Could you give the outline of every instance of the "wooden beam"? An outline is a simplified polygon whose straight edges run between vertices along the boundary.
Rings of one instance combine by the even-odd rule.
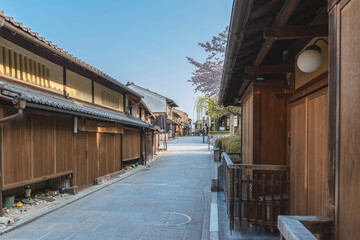
[[[277,17],[273,26],[273,27],[278,28],[284,27],[286,23],[292,14],[295,10],[300,0],[286,0]],[[259,66],[262,62],[271,48],[276,39],[273,38],[270,38],[266,39],[255,60],[253,65],[255,66]]]
[[[243,82],[244,81],[254,81],[255,80],[254,75],[249,73],[246,73],[242,75]]]
[[[280,65],[271,65],[255,66],[251,66],[245,67],[245,73],[256,73],[260,74],[271,73],[293,73],[294,71],[294,64],[284,64]]]
[[[295,42],[289,49],[289,57],[290,59],[294,59],[297,54],[310,42],[312,38],[308,38],[310,39],[300,39]],[[328,23],[328,19],[327,6],[324,6],[310,24],[311,25],[315,25],[326,24]]]
[[[309,25],[297,26],[293,26],[278,28],[265,28],[264,31],[264,38],[267,39],[272,38],[276,40],[298,39],[308,38],[321,37],[328,36],[328,27],[327,23],[322,25]]]

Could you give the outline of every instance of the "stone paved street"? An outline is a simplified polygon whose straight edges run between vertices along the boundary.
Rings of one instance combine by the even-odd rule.
[[[202,137],[188,137],[176,140],[168,144],[168,151],[160,155],[157,161],[153,163],[149,169],[136,174],[62,208],[35,221],[0,237],[0,239],[100,239],[112,239],[146,240],[155,239],[201,239],[205,209],[205,203],[204,190],[209,188],[210,180],[210,155],[206,144],[202,144]]]

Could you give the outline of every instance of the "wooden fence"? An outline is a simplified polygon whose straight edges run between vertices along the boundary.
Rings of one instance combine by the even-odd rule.
[[[223,168],[224,191],[225,195],[229,220],[229,227],[232,232],[236,221],[241,228],[243,222],[246,222],[248,228],[252,227],[256,230],[261,230],[270,229],[272,232],[277,226],[277,216],[289,214],[289,183],[286,179],[290,166],[277,165],[241,164],[241,160],[237,158],[237,163],[234,163],[230,158],[227,153],[222,153],[221,158],[222,158]]]

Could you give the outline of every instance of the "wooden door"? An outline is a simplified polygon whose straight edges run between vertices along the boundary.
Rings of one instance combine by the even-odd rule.
[[[308,121],[307,134],[308,144],[307,148],[308,168],[308,211],[309,215],[322,216],[326,215],[326,202],[327,180],[328,150],[328,99],[327,88],[308,96]]]
[[[327,170],[328,158],[328,100],[327,87],[296,102],[291,105],[291,145],[290,160],[291,214],[302,215],[312,215],[321,216],[326,215]]]
[[[99,177],[99,153],[97,143],[98,145],[97,139],[97,133],[87,133],[88,137],[88,180],[87,184],[93,184],[95,179]]]
[[[291,121],[291,126],[290,167],[290,210],[290,214],[306,215],[307,211],[307,180],[306,171],[307,167],[306,142],[306,127],[307,123],[306,118],[306,105],[307,103],[305,99],[302,99],[291,105],[291,111],[290,115]]]
[[[75,178],[76,182],[74,183],[80,188],[82,188],[88,185],[88,150],[87,137],[87,133],[77,133],[76,136],[76,152],[75,173]]]

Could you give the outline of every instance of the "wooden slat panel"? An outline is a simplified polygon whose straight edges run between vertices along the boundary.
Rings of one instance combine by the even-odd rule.
[[[88,183],[88,171],[87,152],[87,133],[77,133],[76,136],[76,161],[75,184],[79,186],[80,188],[85,187]]]
[[[115,171],[118,171],[122,169],[122,154],[121,150],[122,150],[121,134],[116,134],[115,137]]]
[[[106,139],[106,134],[104,133],[97,133],[99,153],[99,175],[102,176],[106,175],[107,173],[107,162],[106,157],[107,159],[107,154],[106,149],[107,151],[106,144],[107,144]]]
[[[309,98],[308,111],[308,183],[308,215],[321,216],[326,216],[326,202],[327,180],[328,149],[327,145],[328,143],[328,99],[327,88],[319,92]]]
[[[106,134],[106,150],[107,168],[107,174],[111,173],[115,171],[115,134]]]
[[[13,121],[7,122],[3,124],[2,158],[3,168],[2,167],[3,175],[3,185],[9,184],[30,179],[32,178],[31,169],[31,151],[32,153],[31,144],[31,115],[25,113],[22,118]],[[11,110],[4,110],[4,117],[15,113],[15,111]]]
[[[259,151],[260,159],[259,164],[265,164],[282,165],[286,163],[285,157],[286,137],[286,128],[285,113],[286,115],[285,99],[276,97],[274,94],[280,92],[275,89],[261,89],[260,100],[260,137],[259,135],[260,147]]]
[[[153,146],[152,139],[152,135],[147,135],[145,136],[146,140],[145,142],[146,148],[146,157],[147,161],[150,161],[152,157],[153,153]]]
[[[306,168],[307,170],[306,149],[306,134],[305,136],[306,128],[306,103],[304,99],[292,105],[291,110],[291,143],[290,174],[290,214],[303,215],[307,215],[307,175]]]
[[[56,120],[56,169],[57,173],[59,173],[63,171],[72,170],[73,168],[73,161],[72,157],[73,145],[73,135],[72,130],[73,132],[73,127],[72,118],[63,118],[57,117]]]
[[[10,58],[9,60],[10,50],[8,48],[4,48],[4,57],[3,55],[4,60],[4,64],[5,70],[4,68],[5,74],[6,75],[10,76]]]
[[[13,51],[9,49],[9,56],[10,72],[10,76],[14,78],[16,77],[15,59],[15,55],[14,51]]]
[[[98,151],[97,134],[95,133],[87,133],[88,135],[88,153],[89,171],[89,175],[88,184],[92,184],[94,183],[94,179],[99,177],[99,165],[98,158],[99,156]]]
[[[360,193],[359,189],[360,177],[360,149],[359,145],[360,141],[360,109],[359,105],[360,101],[360,93],[359,95],[360,83],[359,79],[360,71],[360,63],[359,59],[360,53],[360,45],[359,47],[360,33],[359,28],[360,16],[359,12],[360,6],[360,1],[351,0],[346,2],[344,0],[339,3],[337,16],[339,17],[338,35],[340,56],[338,55],[340,67],[339,72],[340,76],[338,89],[339,93],[339,111],[338,115],[339,119],[338,152],[339,156],[338,163],[338,174],[339,178],[338,187],[338,215],[337,217],[338,235],[336,239],[359,239],[360,233],[360,209],[359,205]]]
[[[34,155],[33,164],[34,164],[33,168],[34,174],[33,172],[33,177],[35,178],[43,176],[50,175],[54,174],[54,163],[55,165],[54,158],[54,142],[55,138],[54,133],[54,117],[42,115],[35,115],[34,113],[33,118],[33,157]]]
[[[123,151],[124,151],[123,155],[123,159],[124,161],[133,159],[140,158],[140,131],[135,129],[131,129],[125,128],[123,137],[124,139]]]

